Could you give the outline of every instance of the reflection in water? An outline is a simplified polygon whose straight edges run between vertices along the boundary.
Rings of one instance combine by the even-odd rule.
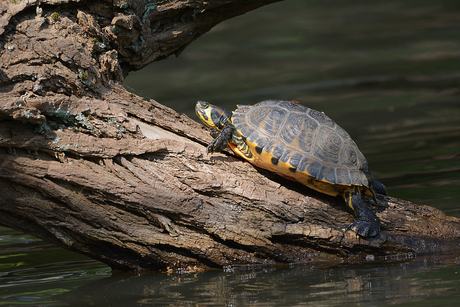
[[[384,305],[418,301],[449,295],[458,296],[457,290],[460,286],[460,265],[447,265],[460,259],[452,259],[444,262],[434,258],[424,258],[401,263],[348,266],[329,268],[303,266],[294,266],[283,268],[248,268],[220,270],[191,274],[178,275],[152,274],[137,276],[118,274],[102,279],[73,291],[60,295],[59,299],[72,305],[76,302],[98,306],[126,306],[135,303],[145,305],[165,306],[172,305],[190,306],[199,305],[242,306],[250,305],[269,306],[312,305],[319,306],[354,305],[372,302],[373,305]]]
[[[30,235],[23,234],[9,229],[0,227],[0,306],[29,305],[34,306],[46,304],[50,306],[56,305],[54,296],[61,294],[104,276],[110,275],[110,269],[103,264],[76,253],[70,252],[46,243]]]
[[[11,230],[0,228],[0,306],[29,305],[64,306],[199,306],[203,305],[220,306],[244,306],[248,305],[265,306],[327,306],[369,304],[374,306],[412,302],[418,306],[439,300],[444,303],[457,300],[460,295],[460,253],[419,257],[414,256],[399,258],[395,256],[388,259],[371,260],[359,265],[347,265],[328,267],[321,263],[297,264],[282,266],[239,266],[187,274],[175,274],[157,273],[136,275],[114,272],[100,263],[90,260],[83,256],[54,247],[28,235],[19,234]]]

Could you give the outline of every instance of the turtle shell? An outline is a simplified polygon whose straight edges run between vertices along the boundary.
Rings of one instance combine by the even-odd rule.
[[[350,186],[355,185],[369,187],[373,180],[368,168],[366,159],[348,133],[323,113],[303,106],[295,102],[274,100],[267,100],[252,106],[246,105],[241,105],[233,112],[232,121],[236,129],[244,137],[256,160],[251,162],[257,165],[275,172],[281,175],[308,185],[314,180],[316,189],[318,189],[318,181],[326,184]],[[319,190],[334,190],[331,186]],[[327,193],[332,195],[336,193]]]

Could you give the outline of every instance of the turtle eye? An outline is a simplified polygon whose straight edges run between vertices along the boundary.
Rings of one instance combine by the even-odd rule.
[[[209,107],[209,103],[203,101],[199,101],[200,105],[202,109],[207,109]]]

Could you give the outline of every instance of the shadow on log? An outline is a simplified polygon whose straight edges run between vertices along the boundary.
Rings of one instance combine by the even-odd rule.
[[[302,262],[307,261],[349,262],[404,253],[433,253],[459,248],[460,221],[433,208],[381,196],[375,209],[382,223],[382,234],[377,238],[365,240],[346,228],[354,220],[341,199],[328,197],[254,167],[228,152],[207,156],[204,147],[212,139],[202,125],[154,101],[146,101],[126,91],[120,83],[130,70],[139,69],[151,62],[178,53],[195,39],[223,20],[275,1],[153,1],[147,4],[142,1],[107,1],[34,0],[1,2],[0,35],[1,47],[0,60],[0,224],[26,232],[65,248],[85,254],[120,270],[151,270],[188,266],[221,267],[234,264]],[[368,199],[367,205],[376,206]]]

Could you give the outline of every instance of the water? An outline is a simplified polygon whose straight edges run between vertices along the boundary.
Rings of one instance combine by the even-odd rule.
[[[293,264],[282,267],[256,266],[243,266],[186,274],[172,274],[158,273],[139,275],[114,272],[100,263],[44,243],[34,237],[3,228],[0,231],[0,306],[24,305],[29,306],[184,306],[340,306],[370,305],[375,306],[397,305],[408,306],[454,306],[460,298],[460,255],[403,256],[372,264],[329,267],[317,263],[313,264]]]
[[[324,112],[349,132],[367,158],[373,175],[386,184],[390,195],[438,208],[450,215],[460,217],[460,4],[457,0],[423,1],[340,1],[288,0],[249,13],[221,24],[189,46],[179,57],[155,63],[141,71],[130,74],[125,83],[128,89],[144,97],[152,98],[194,118],[193,107],[196,100],[206,100],[233,110],[236,104],[252,104],[268,98],[296,100],[307,106]],[[0,306],[24,305],[33,306],[106,305],[115,306],[164,305],[183,306],[199,305],[222,306],[314,306],[355,305],[385,306],[390,304],[409,306],[455,306],[460,298],[460,254],[409,257],[357,266],[343,265],[330,268],[317,263],[282,267],[242,267],[189,274],[153,274],[138,276],[113,272],[106,266],[83,256],[57,248],[31,236],[0,227]]]

